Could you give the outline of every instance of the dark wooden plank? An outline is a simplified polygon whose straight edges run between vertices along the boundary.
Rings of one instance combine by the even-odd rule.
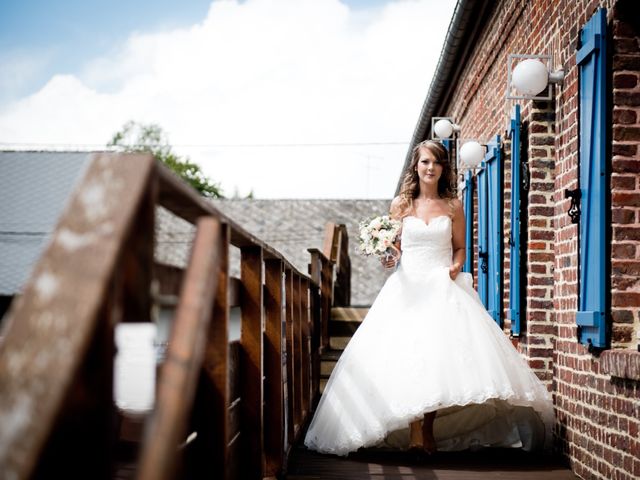
[[[302,353],[302,314],[301,285],[300,276],[294,273],[293,278],[293,337],[294,356],[295,360],[294,365],[295,390],[294,391],[295,398],[294,421],[294,435],[297,437],[302,424],[304,414],[303,395],[303,386],[302,365],[304,361]]]
[[[216,218],[204,217],[198,221],[195,239],[188,267],[185,273],[185,278],[167,351],[167,357],[162,367],[157,389],[158,393],[156,406],[147,429],[139,467],[138,478],[148,480],[159,480],[173,477],[177,461],[177,446],[184,441],[186,421],[195,395],[196,382],[201,369],[212,310],[213,299],[217,288],[218,277],[220,224]]]
[[[310,282],[310,336],[311,354],[312,358],[311,383],[311,396],[310,409],[313,410],[319,398],[320,378],[320,358],[321,360],[320,347],[321,305],[320,290],[318,286]]]
[[[286,479],[291,480],[332,479],[389,479],[393,480],[408,479],[467,480],[484,480],[491,478],[522,480],[573,480],[577,478],[560,457],[525,452],[515,449],[485,449],[475,452],[457,452],[439,453],[430,458],[420,459],[406,452],[366,450],[344,457],[323,455],[298,447],[292,452]]]
[[[265,342],[264,346],[265,392],[265,476],[275,476],[280,474],[283,466],[284,444],[284,408],[283,388],[284,382],[282,364],[283,350],[282,340],[283,304],[284,300],[283,289],[283,265],[281,260],[277,259],[265,260],[265,296],[264,300],[265,314]]]
[[[264,322],[263,309],[263,288],[262,284],[263,270],[263,262],[262,251],[261,247],[242,247],[241,252],[241,263],[242,299],[241,303],[242,387],[242,408],[243,420],[242,427],[245,451],[243,466],[243,474],[245,478],[262,478],[264,469],[263,446],[263,341]]]
[[[323,241],[323,245],[322,252],[326,257],[332,261],[335,261],[336,258],[335,253],[335,246],[338,232],[336,223],[328,222],[325,226],[325,231]]]
[[[302,402],[302,424],[306,423],[306,418],[310,410],[311,396],[311,385],[310,378],[311,372],[310,317],[309,292],[310,284],[308,279],[301,278],[300,283],[301,311],[301,352],[302,364],[301,368]]]
[[[225,478],[228,440],[230,426],[229,409],[229,337],[228,333],[229,315],[229,242],[230,230],[228,224],[221,224],[220,235],[216,242],[220,250],[217,289],[213,303],[213,312],[208,331],[202,366],[203,374],[198,388],[192,429],[198,433],[197,441],[192,444],[188,450],[187,470],[184,475],[188,478]]]
[[[63,411],[57,420],[36,467],[32,479],[65,478],[81,478],[110,479],[113,473],[116,433],[114,421],[116,413],[113,407],[113,361],[115,353],[114,336],[114,314],[119,310],[113,306],[120,301],[119,295],[114,292],[106,302],[96,326],[96,331],[80,370],[63,403]],[[121,292],[120,284],[114,290]]]
[[[4,441],[0,451],[0,469],[7,478],[28,478],[36,465],[46,440],[62,410],[68,392],[82,365],[95,334],[101,311],[128,233],[155,165],[150,155],[97,154],[93,159],[83,179],[72,195],[44,252],[37,263],[20,297],[14,301],[3,323],[4,338],[0,345],[0,418],[12,418],[11,422],[0,422],[0,437]]]
[[[342,224],[338,226],[338,239],[336,261],[336,276],[334,288],[334,293],[333,306],[346,306],[350,305],[351,291],[351,263],[349,255],[349,240],[346,226]]]
[[[333,305],[333,299],[332,295],[333,291],[333,267],[330,261],[326,260],[322,260],[321,279],[321,302],[322,306],[321,325],[321,349],[324,350],[329,347],[329,330],[330,312]]]
[[[287,399],[286,403],[287,409],[287,436],[289,445],[294,444],[294,415],[296,398],[294,393],[295,389],[294,364],[296,360],[294,348],[293,306],[293,273],[291,269],[285,268],[285,275],[286,314],[286,356],[287,362],[286,369]]]
[[[150,293],[153,274],[154,258],[155,208],[157,193],[157,183],[154,171],[153,176],[148,183],[135,220],[132,224],[126,246],[124,250],[118,274],[118,278],[122,280],[122,322],[151,322],[152,300]]]
[[[228,374],[229,384],[229,398],[230,404],[242,395],[241,386],[243,380],[241,377],[242,373],[241,368],[241,346],[238,340],[229,343],[229,370]],[[232,435],[231,431],[229,435]]]
[[[226,477],[234,479],[240,478],[241,467],[243,460],[241,446],[241,404],[242,400],[240,396],[242,387],[241,368],[241,346],[239,341],[234,341],[229,344],[229,379],[230,403],[228,411],[228,423],[229,432],[228,436],[226,466],[227,466]]]

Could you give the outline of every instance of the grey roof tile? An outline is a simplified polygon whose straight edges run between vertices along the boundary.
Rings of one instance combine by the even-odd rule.
[[[12,295],[19,292],[43,249],[75,185],[87,167],[91,152],[11,152],[1,151],[0,156],[0,295]],[[387,212],[390,200],[354,200],[296,199],[272,200],[242,199],[238,200],[212,200],[215,206],[248,231],[278,250],[301,272],[307,273],[309,258],[308,247],[322,248],[324,229],[327,222],[343,223],[347,225],[350,241],[350,254],[352,262],[352,305],[370,305],[387,276],[375,259],[363,257],[356,252],[358,224],[362,219]],[[162,208],[157,208],[157,215],[155,256],[157,261],[179,266],[186,266],[194,233],[194,226]],[[239,250],[231,248],[231,273],[239,275]]]
[[[307,250],[313,247],[322,249],[325,225],[329,222],[343,223],[347,226],[352,267],[352,305],[371,305],[388,275],[375,259],[362,256],[356,251],[359,222],[366,218],[387,213],[390,200],[353,200],[297,199],[263,200],[254,199],[226,200],[211,200],[217,208],[246,230],[277,250],[301,272],[307,273],[310,256]],[[188,262],[189,248],[195,230],[192,225],[179,219],[163,209],[158,212],[157,244],[156,257],[161,262],[184,267]],[[239,252],[234,249],[231,253],[231,275],[239,276]]]
[[[41,252],[63,209],[71,192],[88,164],[89,152],[17,152],[0,151],[0,295],[12,295],[20,291]]]

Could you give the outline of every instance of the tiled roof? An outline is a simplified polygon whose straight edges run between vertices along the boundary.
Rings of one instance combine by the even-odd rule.
[[[350,253],[352,265],[352,305],[370,305],[384,282],[387,276],[375,259],[361,256],[356,250],[358,233],[358,223],[363,219],[376,215],[385,214],[388,210],[390,200],[356,200],[294,199],[272,200],[241,199],[243,200],[213,200],[214,205],[242,227],[279,251],[301,272],[306,273],[310,257],[307,249],[313,247],[321,249],[326,222],[344,223],[348,228]],[[157,258],[163,262],[178,265],[185,265],[188,258],[188,248],[193,232],[193,227],[165,211],[158,215]],[[232,274],[238,275],[238,252],[232,252]]]
[[[45,245],[76,183],[82,175],[90,159],[91,152],[12,152],[0,151],[0,295],[13,295],[20,291]],[[356,252],[358,223],[361,219],[388,212],[389,200],[304,200],[300,199],[270,200],[243,199],[239,200],[213,200],[214,205],[244,228],[282,253],[300,272],[307,273],[309,258],[308,248],[322,248],[324,230],[326,222],[345,223],[349,232],[352,266],[352,305],[370,305],[387,276],[375,259],[363,257]],[[174,216],[162,208],[158,208],[156,234],[156,260],[179,266],[186,266],[194,230],[192,225]],[[235,247],[232,251],[232,274],[239,275],[239,253]]]
[[[82,175],[90,157],[87,152],[16,152],[0,151],[0,295],[12,295],[20,291],[57,221],[75,184]]]

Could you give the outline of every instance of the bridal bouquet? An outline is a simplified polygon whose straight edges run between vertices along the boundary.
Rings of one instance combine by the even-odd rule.
[[[359,226],[359,248],[361,253],[367,256],[373,255],[382,256],[388,256],[393,255],[394,250],[392,246],[399,232],[401,226],[400,222],[391,218],[387,215],[385,215],[362,221]]]

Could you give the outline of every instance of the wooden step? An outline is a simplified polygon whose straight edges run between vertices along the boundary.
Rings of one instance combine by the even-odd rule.
[[[369,307],[333,307],[331,310],[331,319],[335,321],[344,321],[361,323],[365,317],[369,310]]]
[[[344,350],[348,342],[359,326],[370,309],[367,307],[333,307],[331,311],[331,319],[329,323],[330,348],[336,350]]]
[[[320,361],[321,364],[320,369],[320,374],[321,378],[328,378],[331,374],[340,357],[342,351],[338,350],[326,350],[322,355]]]
[[[329,347],[334,350],[339,350],[341,351],[345,349],[347,345],[351,338],[351,334],[347,336],[330,336],[329,341]]]

